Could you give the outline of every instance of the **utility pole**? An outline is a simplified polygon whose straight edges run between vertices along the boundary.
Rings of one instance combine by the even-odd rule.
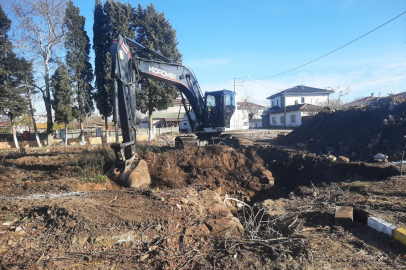
[[[284,114],[284,129],[286,129],[286,98],[284,93],[283,96],[283,100]]]
[[[241,78],[234,78],[234,93],[236,93],[236,87],[237,79],[239,79],[243,80],[251,76],[249,75],[245,76],[247,77]]]

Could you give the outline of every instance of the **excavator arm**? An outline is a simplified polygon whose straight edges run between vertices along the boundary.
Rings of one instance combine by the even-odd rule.
[[[116,154],[119,159],[126,159],[135,154],[130,143],[135,141],[135,92],[140,76],[155,80],[159,80],[175,86],[180,90],[181,95],[187,98],[195,116],[195,120],[191,117],[190,112],[186,107],[185,100],[183,101],[188,119],[191,124],[193,132],[203,131],[204,123],[204,113],[205,107],[204,98],[201,92],[196,78],[190,69],[144,46],[133,40],[126,37],[122,34],[118,34],[113,41],[113,44],[110,49],[110,53],[112,60],[112,77],[114,81],[114,85],[112,93],[113,97],[113,120],[116,124],[116,132],[120,121],[123,134],[123,143],[112,145],[117,150]],[[138,49],[146,52],[160,59],[162,61],[145,59],[138,57],[133,57],[128,44],[130,44]]]
[[[110,51],[112,63],[111,76],[113,80],[112,94],[113,106],[113,118],[116,130],[116,143],[110,144],[115,152],[117,166],[114,170],[118,182],[126,186],[142,186],[146,181],[144,175],[148,174],[149,182],[150,178],[145,161],[137,160],[135,147],[136,137],[136,91],[141,76],[155,80],[159,80],[178,88],[182,96],[182,100],[191,129],[200,140],[207,140],[219,136],[230,124],[230,119],[235,110],[234,93],[228,90],[223,90],[211,92],[206,92],[206,97],[202,94],[196,78],[191,69],[147,48],[133,40],[126,37],[122,34],[118,34],[113,41]],[[140,58],[132,55],[128,43],[160,59],[160,61]],[[123,140],[119,143],[118,134],[118,122],[121,126]],[[184,97],[188,100],[193,112],[187,107]],[[147,170],[140,170],[140,165]]]

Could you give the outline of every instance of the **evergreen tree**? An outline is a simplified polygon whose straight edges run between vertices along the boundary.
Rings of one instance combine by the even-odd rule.
[[[108,129],[108,125],[107,121],[112,112],[111,92],[112,82],[110,75],[111,65],[111,59],[109,55],[109,51],[114,35],[121,32],[132,39],[134,36],[134,32],[132,29],[133,8],[128,4],[124,4],[119,1],[107,0],[103,6],[101,0],[96,0],[95,2],[93,34],[93,48],[95,51],[95,66],[96,88],[95,99],[96,105],[101,115],[104,117],[105,121],[106,130]],[[106,132],[107,141],[108,143],[108,132]]]
[[[96,90],[94,98],[95,100],[96,106],[100,113],[105,118],[105,123],[106,131],[108,130],[108,118],[112,113],[112,106],[110,94],[111,85],[110,72],[111,61],[108,55],[109,49],[109,36],[107,30],[109,28],[107,24],[107,17],[103,9],[103,5],[101,0],[95,0],[93,35],[93,47],[95,54],[95,86]],[[108,132],[106,133],[106,137],[108,143]]]
[[[24,95],[24,92],[22,87],[24,83],[24,76],[22,76],[27,65],[27,62],[23,59],[18,58],[12,50],[12,44],[8,37],[8,33],[11,23],[0,4],[0,114],[9,117],[12,126],[12,130],[15,144],[17,149],[19,149],[19,147],[16,135],[15,122],[16,118],[22,115],[27,110],[27,101]]]
[[[55,122],[65,124],[65,145],[67,145],[67,126],[69,122],[73,120],[73,108],[72,110],[73,96],[74,92],[73,92],[71,83],[66,64],[60,63],[58,67],[55,72],[51,78],[51,82],[54,100],[53,99],[52,105],[55,112]]]
[[[93,88],[92,84],[93,76],[93,72],[92,67],[89,61],[90,59],[90,41],[86,31],[84,30],[85,24],[85,17],[81,16],[79,8],[75,6],[71,0],[70,0],[67,5],[65,17],[65,24],[68,31],[66,35],[65,47],[67,52],[66,57],[66,61],[72,82],[72,85],[75,90],[75,101],[76,105],[73,108],[73,115],[80,123],[82,143],[85,143],[84,136],[83,122],[85,117],[93,110]]]
[[[167,57],[177,61],[181,61],[182,56],[177,48],[178,43],[176,39],[176,30],[174,30],[168,20],[165,18],[164,13],[158,13],[152,3],[144,10],[140,4],[135,12],[134,21],[134,28],[137,34],[136,40],[140,43],[149,48],[158,52]],[[173,105],[173,101],[179,94],[179,89],[164,82],[143,78],[142,78],[137,96],[137,104],[143,114],[144,113],[148,112],[150,135],[150,139],[151,141],[153,119],[152,114],[154,110],[163,110]],[[152,56],[141,52],[139,55],[144,58],[152,59]]]
[[[135,38],[134,30],[132,25],[134,20],[133,17],[134,15],[132,6],[129,4],[124,4],[119,1],[115,2],[114,0],[107,0],[104,6],[104,11],[106,15],[107,21],[107,25],[106,30],[108,31],[109,45],[109,49],[110,47],[112,38],[118,33],[124,33],[127,37],[131,38]]]

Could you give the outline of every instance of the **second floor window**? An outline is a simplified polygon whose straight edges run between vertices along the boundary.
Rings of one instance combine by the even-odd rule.
[[[303,97],[301,97],[301,103],[305,103],[305,98]]]

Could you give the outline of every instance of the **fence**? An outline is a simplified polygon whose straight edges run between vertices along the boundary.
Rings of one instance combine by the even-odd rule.
[[[178,127],[155,128],[154,126],[153,134],[159,135],[167,133],[178,133],[179,131]],[[106,137],[106,131],[102,131],[101,129],[96,129],[93,131],[85,131],[85,137]],[[17,133],[17,141],[35,141],[35,134],[29,134],[29,140],[27,136],[25,138],[23,133]],[[72,131],[68,131],[67,136],[68,139],[75,139],[80,138],[80,134],[81,134],[80,130],[74,130]],[[12,134],[0,134],[0,142],[14,142]],[[65,130],[57,130],[53,132],[54,139],[65,139]],[[149,135],[149,129],[137,129],[136,132],[137,135]],[[47,139],[47,133],[38,133],[39,137],[41,141]],[[115,137],[116,135],[115,130],[108,130],[108,137]],[[123,135],[122,134],[121,130],[119,130],[119,136]]]

